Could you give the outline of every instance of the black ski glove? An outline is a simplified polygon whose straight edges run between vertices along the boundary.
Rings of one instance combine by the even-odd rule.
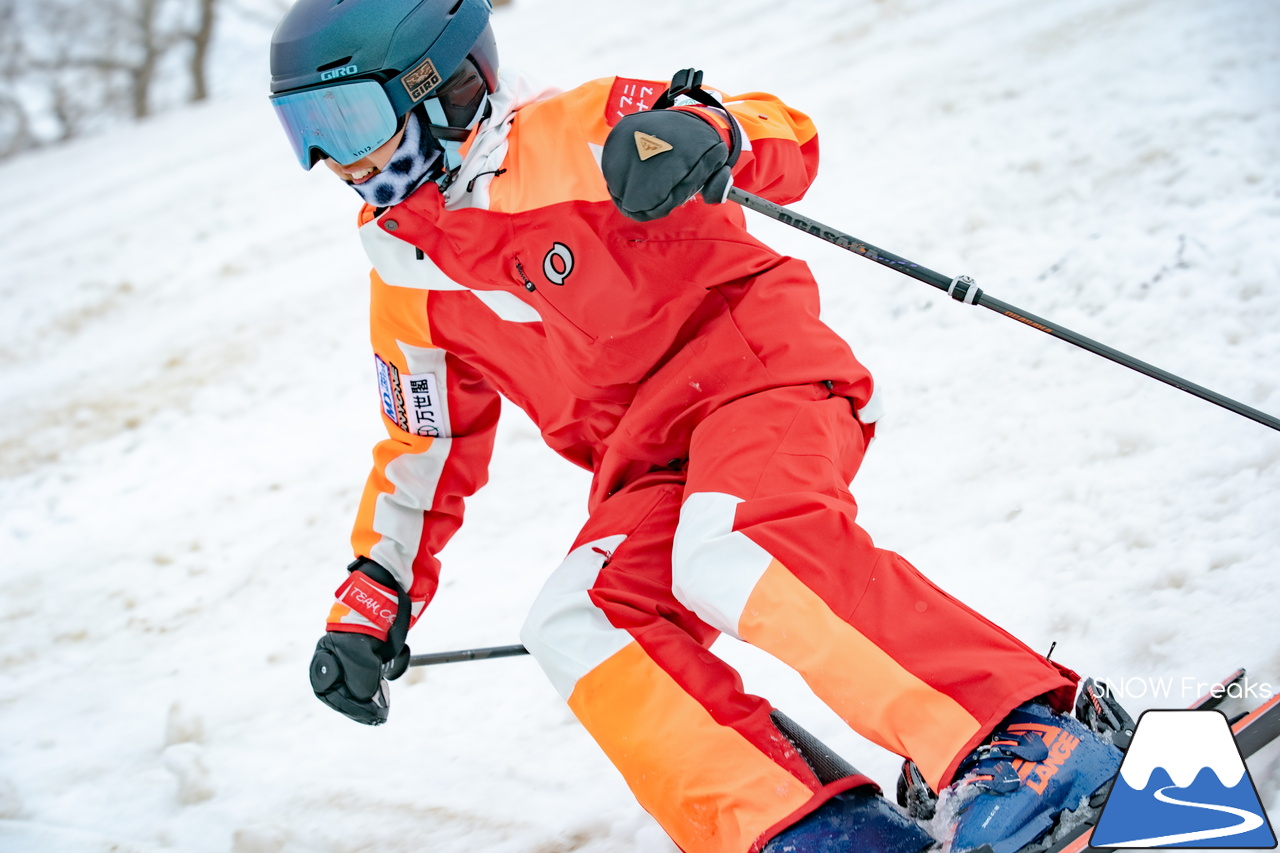
[[[410,652],[405,642],[410,612],[409,598],[401,589],[390,572],[375,562],[362,558],[349,565],[351,575],[338,592],[339,602],[345,606],[377,610],[370,613],[376,626],[385,622],[386,638],[344,629],[340,623],[334,624],[318,642],[310,666],[310,681],[314,692],[323,703],[358,722],[369,725],[380,725],[387,720],[389,713],[389,693],[387,681],[400,677],[408,668]]]
[[[708,203],[723,203],[731,184],[730,151],[715,126],[691,113],[679,110],[655,109],[627,115],[620,120],[607,137],[603,150],[601,165],[610,196],[621,213],[635,221],[648,221],[665,216],[700,192]]]

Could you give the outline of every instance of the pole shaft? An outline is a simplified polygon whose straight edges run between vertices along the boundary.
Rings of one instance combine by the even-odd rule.
[[[981,306],[1181,390],[1280,432],[1280,419],[1211,390],[988,295],[975,286],[967,277],[949,277],[867,243],[852,236],[733,186],[729,191],[728,199],[750,209],[943,291],[957,300]]]
[[[1276,430],[1280,430],[1280,419],[1216,392],[1061,326],[1031,314],[987,295],[983,294],[978,297],[977,304],[1018,321],[1157,380]]]
[[[416,655],[410,657],[409,666],[424,666],[454,662],[481,660],[495,658],[516,656],[528,654],[528,650],[522,645],[513,645],[490,647]]]

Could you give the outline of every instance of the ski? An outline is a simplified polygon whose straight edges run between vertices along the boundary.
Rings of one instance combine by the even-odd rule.
[[[1247,759],[1280,736],[1280,694],[1272,697],[1268,701],[1233,724],[1232,729],[1243,757]]]
[[[1246,760],[1280,735],[1280,695],[1275,695],[1259,707],[1235,720],[1231,727],[1242,756]],[[1103,801],[1087,804],[1088,815],[1081,817],[1074,817],[1068,830],[1045,846],[1044,838],[1023,849],[1022,853],[1101,853],[1105,848],[1094,848],[1089,844],[1094,826],[1100,814]],[[1241,668],[1187,707],[1192,710],[1212,710],[1227,698],[1229,686],[1242,682],[1245,672]]]
[[[1222,704],[1227,697],[1226,690],[1230,685],[1242,683],[1246,674],[1244,668],[1239,668],[1227,678],[1221,681],[1206,694],[1188,706],[1188,710],[1211,710]]]

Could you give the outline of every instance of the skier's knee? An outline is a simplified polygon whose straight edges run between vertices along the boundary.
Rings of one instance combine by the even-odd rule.
[[[730,495],[714,493],[698,493],[688,497],[682,509],[674,543],[672,588],[676,598],[699,617],[722,632],[737,636],[738,621],[759,576],[772,561],[771,556],[742,533],[733,529],[736,507],[742,501]]]
[[[539,664],[563,698],[567,699],[576,679],[563,677],[567,671],[566,661],[571,660],[577,632],[573,627],[582,617],[574,612],[584,605],[574,601],[575,596],[551,593],[545,590],[535,601],[520,630],[521,642]],[[586,600],[585,594],[575,597]]]
[[[575,620],[573,612],[576,608],[572,595],[551,593],[545,590],[537,598],[528,613],[520,631],[520,639],[532,656],[540,662],[554,655],[561,649],[570,645],[572,632],[569,627]]]
[[[577,680],[630,640],[626,632],[612,626],[591,599],[589,591],[607,556],[625,537],[618,536],[591,542],[574,550],[548,581],[535,600],[520,631],[521,641],[537,661],[562,696],[567,699]]]

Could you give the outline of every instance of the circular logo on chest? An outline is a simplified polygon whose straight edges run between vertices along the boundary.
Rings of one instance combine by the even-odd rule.
[[[570,249],[562,243],[556,242],[544,258],[544,275],[552,284],[563,286],[566,280],[572,272],[574,267],[574,257]]]

